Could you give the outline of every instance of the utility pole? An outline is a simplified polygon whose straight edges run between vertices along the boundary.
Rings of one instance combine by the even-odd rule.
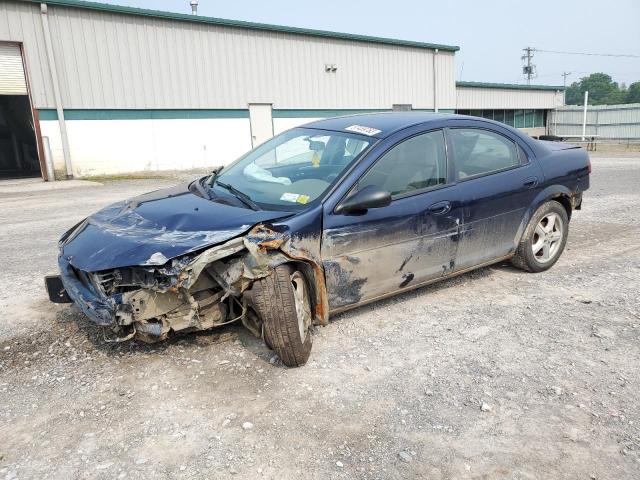
[[[531,80],[535,73],[535,65],[531,63],[533,58],[535,49],[531,47],[527,47],[522,50],[526,53],[520,58],[526,63],[523,67],[523,73],[527,78],[527,84],[530,84]]]
[[[567,76],[571,75],[573,73],[571,72],[564,72],[562,73],[563,79],[563,106],[566,105],[566,82]]]

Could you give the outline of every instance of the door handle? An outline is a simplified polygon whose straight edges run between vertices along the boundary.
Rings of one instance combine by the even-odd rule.
[[[449,201],[443,201],[432,204],[428,209],[429,212],[435,215],[440,215],[448,213],[451,209],[451,202]]]
[[[538,177],[532,176],[534,177],[529,177],[523,182],[523,186],[527,187],[528,188],[533,188],[537,186],[538,184]]]

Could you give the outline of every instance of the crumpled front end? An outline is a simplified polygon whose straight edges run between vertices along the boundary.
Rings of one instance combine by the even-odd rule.
[[[73,261],[61,254],[59,261],[62,282],[69,297],[94,323],[111,329],[117,341],[135,338],[148,342],[162,341],[173,331],[190,331],[203,330],[240,320],[255,334],[261,335],[260,321],[251,311],[251,285],[257,280],[271,274],[276,266],[293,261],[304,263],[313,278],[316,310],[316,323],[327,323],[327,303],[321,266],[301,245],[305,242],[292,241],[287,235],[259,225],[246,234],[200,252],[188,254],[168,261],[162,265],[146,265],[116,268],[94,272],[81,271],[72,265]]]

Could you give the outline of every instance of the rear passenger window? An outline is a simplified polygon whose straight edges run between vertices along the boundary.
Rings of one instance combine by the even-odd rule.
[[[458,178],[462,180],[466,178],[485,174],[511,168],[520,164],[518,151],[515,143],[503,136],[486,130],[472,129],[451,129],[450,131],[456,166],[458,173]]]
[[[398,144],[386,153],[376,163],[361,179],[358,183],[358,190],[370,185],[375,185],[389,192],[394,197],[425,189],[446,183],[447,174],[445,144],[443,131],[439,130],[415,136]]]

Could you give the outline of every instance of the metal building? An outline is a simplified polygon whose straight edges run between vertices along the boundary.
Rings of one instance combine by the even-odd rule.
[[[5,0],[0,3],[0,97],[0,107],[0,141],[8,146],[0,156],[0,176],[45,175],[44,154],[50,150],[57,177],[86,176],[130,171],[198,168],[228,163],[255,145],[286,129],[317,118],[355,112],[399,110],[460,111],[501,119],[514,109],[541,110],[543,120],[556,101],[545,88],[517,91],[512,85],[497,89],[486,84],[460,84],[457,90],[454,75],[454,55],[459,47],[194,16],[74,0]],[[525,128],[530,114],[523,113]]]

